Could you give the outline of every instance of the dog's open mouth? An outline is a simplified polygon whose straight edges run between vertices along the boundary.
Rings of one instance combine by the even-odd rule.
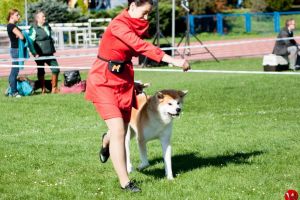
[[[168,112],[168,114],[172,117],[178,117],[180,113],[173,114]]]

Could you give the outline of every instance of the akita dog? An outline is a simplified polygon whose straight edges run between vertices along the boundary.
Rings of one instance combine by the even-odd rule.
[[[161,90],[154,95],[148,98],[145,94],[138,95],[138,104],[139,108],[138,110],[134,109],[132,111],[131,119],[126,136],[126,140],[125,145],[126,149],[127,169],[129,173],[133,171],[133,167],[130,160],[130,152],[129,148],[130,144],[130,140],[134,134],[131,134],[132,130],[134,131],[136,135],[140,153],[141,162],[138,169],[141,170],[149,166],[147,155],[146,143],[151,140],[155,139],[159,139],[161,143],[162,148],[165,167],[165,171],[167,179],[173,179],[173,176],[171,162],[171,146],[170,142],[172,131],[172,122],[174,118],[179,116],[182,110],[184,96],[187,94],[187,91],[173,90]]]

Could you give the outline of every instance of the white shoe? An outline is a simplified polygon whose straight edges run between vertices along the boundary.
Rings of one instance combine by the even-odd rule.
[[[19,98],[23,97],[17,92],[11,95],[10,93],[9,97]]]

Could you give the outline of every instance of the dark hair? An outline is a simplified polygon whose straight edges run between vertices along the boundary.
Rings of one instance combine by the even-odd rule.
[[[10,9],[7,16],[7,21],[9,21],[11,16],[15,14],[15,13],[19,13],[19,10],[17,9]]]
[[[134,2],[136,5],[137,6],[139,7],[140,6],[144,5],[146,3],[150,3],[148,4],[153,5],[153,0],[128,0],[128,8],[131,4],[132,3]]]

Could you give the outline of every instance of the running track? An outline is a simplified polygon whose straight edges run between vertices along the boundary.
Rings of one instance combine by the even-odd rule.
[[[263,41],[271,38],[260,38],[258,39],[251,39],[247,40],[243,39],[237,40],[230,40],[203,42],[204,45],[217,45],[208,47],[209,50],[219,59],[225,59],[237,57],[249,57],[260,56],[271,53],[274,46],[275,41],[257,42],[258,41]],[[79,48],[77,49],[73,49],[57,50],[56,56],[72,55],[75,58],[64,58],[58,59],[59,66],[75,68],[78,67],[91,67],[96,57],[97,48]],[[191,56],[185,56],[186,59],[191,60],[208,60],[213,59],[211,55],[203,48],[190,48]],[[5,62],[1,61],[0,64],[0,76],[8,76],[11,69],[7,67],[5,68],[1,67],[1,64],[11,64],[10,60]],[[24,68],[26,69],[20,70],[20,74],[35,74],[37,70],[34,68]],[[8,59],[10,58],[8,54],[0,54],[0,59]],[[133,64],[138,68],[138,59],[133,57]],[[34,61],[26,61],[24,65],[36,65]],[[80,57],[80,54],[92,54],[89,56]],[[198,43],[193,43],[190,45],[201,45]],[[239,42],[247,42],[243,44],[236,44]],[[48,68],[45,72],[50,72]],[[182,50],[179,51],[182,52]]]

